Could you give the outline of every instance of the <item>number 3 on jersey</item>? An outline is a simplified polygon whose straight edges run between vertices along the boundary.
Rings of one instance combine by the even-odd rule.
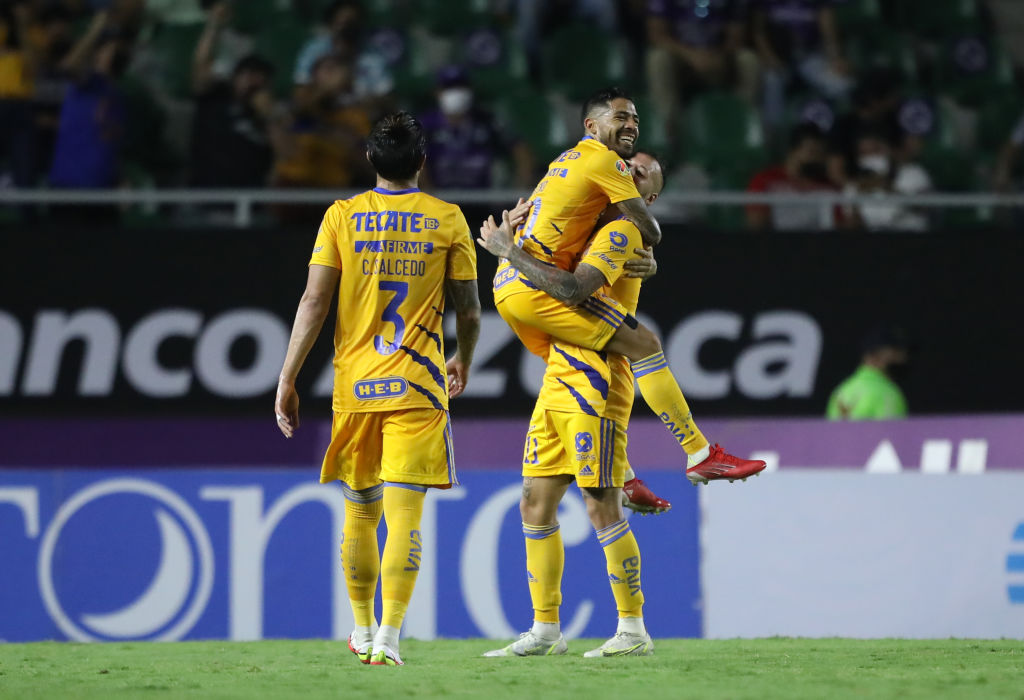
[[[381,292],[394,292],[395,294],[384,309],[381,318],[383,322],[393,324],[395,329],[393,342],[388,343],[383,336],[377,334],[374,338],[375,347],[378,353],[384,355],[389,355],[393,353],[400,347],[405,332],[405,321],[398,312],[398,308],[407,297],[409,289],[408,282],[380,280],[378,285]]]

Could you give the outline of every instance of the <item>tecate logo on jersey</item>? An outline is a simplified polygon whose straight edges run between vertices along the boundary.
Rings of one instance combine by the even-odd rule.
[[[170,640],[209,638],[251,640],[272,637],[346,638],[353,623],[338,555],[345,510],[344,496],[336,484],[322,485],[302,470],[229,471],[182,469],[160,471],[159,477],[139,478],[127,470],[23,470],[0,479],[0,561],[1,640],[18,641],[64,638],[75,641]],[[415,550],[418,581],[403,633],[418,638],[483,636],[510,637],[530,618],[529,598],[521,577],[525,566],[518,506],[522,483],[515,473],[467,473],[467,487],[429,492],[419,529],[402,543]],[[566,634],[598,636],[614,625],[615,609],[604,575],[604,560],[592,546],[593,532],[579,494],[569,493],[558,515],[567,558],[563,612]],[[672,530],[646,545],[645,556],[672,562],[675,576],[649,583],[650,596],[678,601],[681,588],[698,597],[696,533]],[[698,636],[701,622],[694,603],[667,612],[660,624],[670,636]],[[675,509],[696,508],[696,497],[674,500]],[[606,614],[600,618],[593,613],[599,604]]]

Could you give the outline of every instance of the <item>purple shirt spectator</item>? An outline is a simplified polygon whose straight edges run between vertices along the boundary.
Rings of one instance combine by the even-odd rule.
[[[727,25],[744,21],[748,0],[648,0],[648,16],[661,18],[666,21],[674,38],[686,45],[696,47],[715,47],[725,43]]]
[[[82,83],[70,85],[63,101],[50,176],[51,183],[56,187],[103,188],[116,185],[119,175],[119,153],[125,129],[125,102],[112,80],[99,74],[93,74]]]
[[[491,186],[492,165],[497,161],[511,156],[515,141],[504,135],[488,112],[473,108],[456,122],[448,120],[440,109],[432,110],[421,119],[427,142],[426,168],[432,185],[438,188],[486,188]]]

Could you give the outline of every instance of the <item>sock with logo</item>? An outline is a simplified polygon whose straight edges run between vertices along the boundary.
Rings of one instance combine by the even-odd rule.
[[[547,526],[536,526],[523,522],[523,529],[526,545],[526,558],[529,588],[534,610],[534,621],[542,623],[559,623],[559,609],[561,602],[561,582],[564,566],[564,550],[558,524]]]
[[[611,525],[596,531],[597,537],[605,552],[609,580],[620,618],[632,618],[641,617],[644,600],[640,582],[641,559],[638,545],[627,521],[623,519]]]
[[[383,485],[376,486],[356,491],[342,483],[346,503],[341,550],[341,562],[357,632],[362,636],[371,636],[376,626],[374,611],[374,599],[380,566],[377,530],[383,511],[382,499]]]
[[[400,628],[413,592],[420,566],[423,545],[420,524],[426,487],[414,484],[386,482],[383,491],[383,510],[388,532],[381,563],[381,584],[383,608],[380,627]]]
[[[694,455],[708,446],[708,442],[693,421],[689,407],[675,378],[668,366],[662,351],[631,364],[637,384],[644,399],[688,455]]]

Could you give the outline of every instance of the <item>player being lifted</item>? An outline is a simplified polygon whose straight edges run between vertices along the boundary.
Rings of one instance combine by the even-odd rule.
[[[514,642],[485,656],[514,656],[563,654],[568,649],[560,629],[559,614],[564,555],[557,517],[558,506],[572,480],[580,487],[592,524],[605,553],[608,575],[619,616],[616,634],[599,648],[584,653],[589,657],[652,654],[654,645],[644,626],[642,610],[644,601],[641,585],[641,557],[637,543],[623,514],[619,494],[627,470],[626,433],[633,400],[633,379],[624,357],[613,356],[610,382],[606,383],[595,368],[602,362],[598,352],[555,341],[551,343],[543,384],[531,419],[523,459],[524,490],[520,505],[526,544],[529,588],[534,609],[534,626]],[[610,209],[605,212],[580,264],[599,269],[608,283],[600,290],[634,313],[638,302],[641,280],[623,275],[626,263],[641,244],[639,228]],[[659,162],[649,154],[637,153],[630,162],[637,188],[648,204],[656,200],[664,181]],[[510,216],[506,211],[501,232],[488,220],[481,229],[481,243],[489,247],[503,239],[510,244],[515,217],[523,211],[518,207]],[[572,272],[560,271],[563,278],[572,277]]]
[[[528,349],[546,359],[551,339],[628,358],[643,397],[687,454],[686,475],[695,484],[717,479],[744,479],[765,469],[764,461],[739,459],[708,443],[693,421],[690,409],[664,357],[659,338],[614,299],[597,291],[607,282],[601,268],[579,264],[571,276],[563,273],[572,269],[591,235],[598,217],[610,202],[638,227],[646,245],[660,241],[660,231],[651,217],[623,159],[634,152],[640,125],[634,104],[620,88],[609,88],[596,93],[585,102],[581,115],[586,134],[580,142],[554,160],[530,197],[528,218],[513,240],[506,236],[490,240],[483,231],[483,246],[501,259],[494,280],[495,307]],[[606,361],[594,368],[606,382],[610,373]]]
[[[311,256],[306,289],[299,304],[277,391],[275,409],[280,430],[289,438],[299,426],[296,377],[325,320],[334,290],[339,290],[335,337],[332,439],[322,464],[321,483],[340,479],[346,502],[341,558],[355,623],[348,647],[363,663],[400,666],[399,632],[415,584],[423,546],[420,524],[426,488],[448,488],[456,484],[447,400],[465,390],[480,323],[475,246],[461,209],[420,192],[416,185],[425,160],[425,141],[419,121],[403,112],[382,117],[369,135],[367,156],[378,174],[375,189],[334,204],[325,213]],[[455,305],[457,352],[445,364],[442,319],[446,290]],[[378,630],[373,603],[379,574],[384,608]],[[388,530],[382,558],[379,554],[376,531],[383,514]]]

